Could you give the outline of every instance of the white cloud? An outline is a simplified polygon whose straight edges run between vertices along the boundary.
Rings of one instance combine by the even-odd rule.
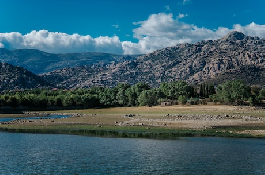
[[[44,51],[53,53],[86,52],[104,52],[122,54],[142,54],[166,47],[173,46],[177,44],[188,43],[194,43],[203,40],[218,39],[233,31],[238,31],[242,32],[246,35],[253,36],[258,36],[261,38],[265,38],[265,25],[260,25],[253,22],[245,26],[236,23],[232,28],[220,27],[214,30],[205,28],[201,28],[193,24],[188,24],[177,20],[179,16],[175,17],[171,14],[159,13],[159,14],[151,14],[147,20],[133,23],[133,24],[138,26],[133,30],[134,37],[139,41],[135,43],[131,41],[120,41],[119,36],[102,36],[94,38],[89,35],[84,36],[77,34],[69,34],[58,32],[50,32],[46,30],[32,31],[30,33],[23,35],[17,32],[5,33],[0,33],[0,48],[17,49],[21,49],[25,48],[30,49],[38,49]]]
[[[259,36],[260,38],[264,38],[265,36],[265,25],[259,25],[253,22],[248,25],[244,26],[242,26],[239,24],[234,25],[233,28],[234,30],[244,33],[245,35],[254,36]]]
[[[37,49],[48,52],[55,53],[78,52],[86,52],[90,51],[99,52],[107,52],[123,54],[122,44],[117,36],[110,37],[106,36],[101,36],[96,38],[92,38],[92,37],[88,35],[84,36],[76,34],[69,35],[69,34],[58,32],[50,32],[46,30],[35,31],[35,30],[25,35],[23,35],[17,32],[7,33],[0,33],[0,46],[10,49],[21,49],[25,48],[30,49]]]
[[[187,14],[182,14],[180,12],[177,18],[180,19],[185,17],[189,15]]]
[[[134,34],[134,37],[138,39],[142,39],[145,36],[159,37],[161,36],[168,37],[172,37],[174,34],[175,36],[178,29],[180,25],[181,27],[185,26],[183,24],[182,26],[177,23],[181,23],[173,19],[173,15],[171,14],[167,14],[169,15],[162,13],[158,13],[160,14],[156,14],[150,15],[148,20],[135,23],[133,24],[138,25],[140,24],[141,26],[133,30]]]

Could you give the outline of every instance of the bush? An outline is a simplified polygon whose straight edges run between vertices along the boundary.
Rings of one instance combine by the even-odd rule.
[[[182,95],[181,94],[178,98],[178,102],[183,105],[185,105],[187,103],[187,99],[186,96]]]

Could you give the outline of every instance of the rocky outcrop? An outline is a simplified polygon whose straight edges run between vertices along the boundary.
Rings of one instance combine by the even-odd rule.
[[[120,82],[132,84],[139,82],[144,82],[148,83],[152,86],[157,86],[162,82],[168,82],[180,80],[185,80],[191,84],[195,84],[205,82],[221,83],[230,79],[242,79],[250,84],[265,85],[265,39],[261,39],[257,37],[246,36],[242,33],[238,32],[233,32],[220,39],[203,41],[193,44],[182,44],[166,48],[141,56],[136,60],[128,60],[123,62],[108,64],[105,66],[95,68],[91,67],[71,69],[65,69],[48,73],[43,75],[46,80],[54,84],[58,84],[65,87],[79,87],[102,86],[114,86]],[[71,71],[74,71],[75,76],[64,76],[63,71],[68,71],[68,75],[72,75]],[[60,77],[60,80],[55,77]]]

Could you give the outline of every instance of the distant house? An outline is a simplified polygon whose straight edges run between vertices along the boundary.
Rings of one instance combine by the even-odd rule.
[[[161,102],[161,106],[172,106],[173,105],[173,101],[169,100],[167,101],[165,101]]]

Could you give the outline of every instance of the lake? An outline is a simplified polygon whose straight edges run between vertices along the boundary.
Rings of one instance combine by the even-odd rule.
[[[4,118],[0,118],[0,122],[8,122],[13,120],[24,119],[30,120],[43,119],[55,119],[64,118],[68,118],[72,116],[70,115],[60,115],[54,114],[56,115],[40,116],[42,117],[38,116],[34,116],[36,117],[31,116],[27,117],[16,117]]]
[[[200,137],[180,138],[176,140],[131,139],[125,138],[107,138],[57,134],[33,134],[0,132],[0,174],[215,174],[264,174],[265,170],[265,140],[261,139],[247,139]]]

